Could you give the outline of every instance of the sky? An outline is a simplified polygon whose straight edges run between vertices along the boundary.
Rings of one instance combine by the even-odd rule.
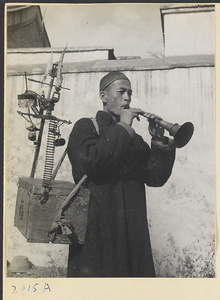
[[[69,4],[40,5],[47,33],[52,47],[64,47],[68,43],[68,47],[89,46],[101,46],[114,48],[115,56],[131,56],[152,57],[152,53],[157,55],[163,54],[163,50],[162,31],[159,7],[160,8],[161,4],[81,4],[83,5]]]

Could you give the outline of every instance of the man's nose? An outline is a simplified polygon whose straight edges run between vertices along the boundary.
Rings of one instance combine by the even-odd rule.
[[[128,102],[132,101],[131,100],[131,97],[129,93],[128,92],[124,92],[124,100]]]

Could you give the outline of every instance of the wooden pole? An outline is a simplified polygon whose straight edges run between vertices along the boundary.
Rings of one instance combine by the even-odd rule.
[[[52,178],[50,179],[54,180],[58,172],[58,171],[60,168],[63,161],[64,160],[67,153],[67,148],[66,148],[57,165],[52,175]]]
[[[41,144],[43,132],[45,121],[45,119],[42,119],[41,122],[40,129],[38,137],[37,145],[36,146],[34,158],[32,166],[31,175],[30,173],[30,178],[34,178],[38,161],[38,160]],[[53,87],[54,77],[53,77],[50,82],[50,85],[48,93],[47,100],[51,100],[50,99],[51,92]],[[40,115],[43,115],[43,109],[40,110]]]
[[[38,135],[38,139],[35,151],[34,159],[33,161],[32,168],[30,176],[30,178],[34,178],[34,177],[36,170],[38,160],[41,144],[43,132],[45,121],[45,119],[42,119],[41,121],[40,130]]]

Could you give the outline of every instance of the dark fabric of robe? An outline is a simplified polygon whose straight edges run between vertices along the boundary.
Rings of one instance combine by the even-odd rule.
[[[175,149],[168,147],[159,147],[152,140],[151,147],[136,133],[132,137],[122,125],[115,123],[109,113],[102,111],[98,111],[96,118],[99,128],[99,135],[97,132],[91,119],[83,118],[76,122],[70,135],[68,146],[68,154],[72,167],[73,176],[76,184],[85,173],[88,177],[87,184],[91,191],[86,240],[84,245],[80,246],[70,245],[69,250],[67,277],[155,277],[155,273],[151,249],[147,220],[145,185],[156,187],[162,186],[168,179],[171,173],[175,157]]]

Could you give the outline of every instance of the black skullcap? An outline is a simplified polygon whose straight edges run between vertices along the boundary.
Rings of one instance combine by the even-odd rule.
[[[130,81],[127,76],[126,76],[122,73],[117,71],[113,71],[109,73],[103,77],[100,81],[100,92],[107,88],[110,84],[117,80],[126,80],[130,82]]]

